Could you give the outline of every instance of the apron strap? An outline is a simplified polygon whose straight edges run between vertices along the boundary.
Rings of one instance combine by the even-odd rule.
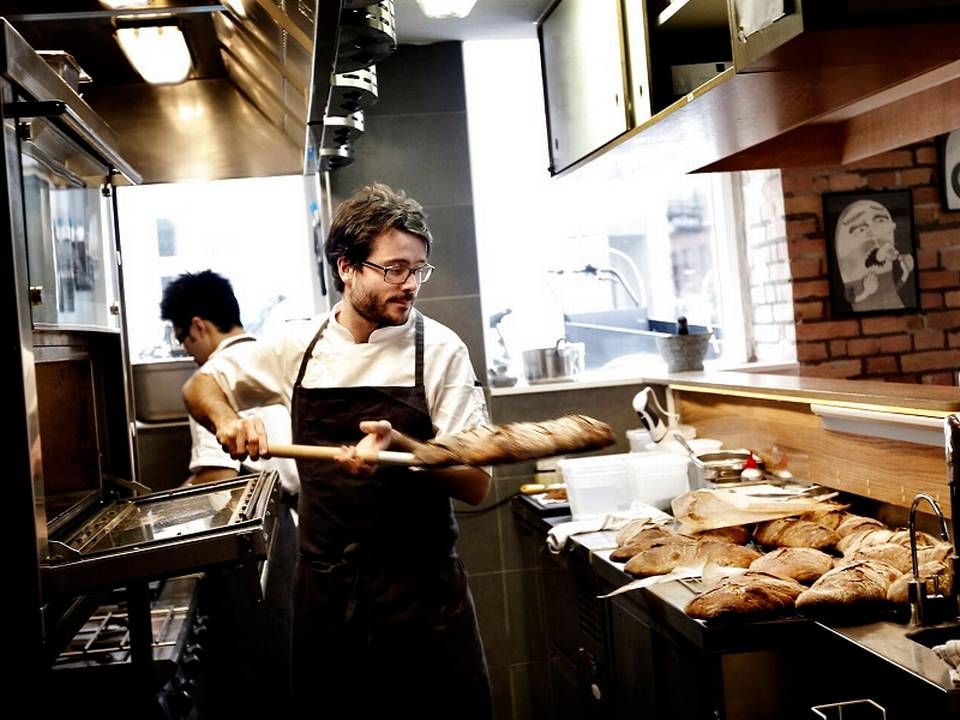
[[[416,350],[415,355],[415,386],[420,387],[424,385],[424,345],[423,316],[418,310],[413,310],[416,314],[415,323],[415,346]]]

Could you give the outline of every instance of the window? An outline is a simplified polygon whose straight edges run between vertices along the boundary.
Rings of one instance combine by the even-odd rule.
[[[128,331],[131,360],[169,357],[184,354],[158,313],[164,287],[182,272],[212,269],[230,280],[240,305],[244,328],[255,334],[265,332],[287,319],[313,316],[320,306],[315,291],[313,247],[302,176],[295,176],[125,187],[118,189]]]
[[[510,362],[515,375],[523,377],[519,359],[523,350],[551,346],[562,338],[586,343],[586,368],[609,373],[633,374],[663,368],[655,343],[655,332],[674,331],[678,316],[685,316],[691,327],[715,333],[707,358],[729,365],[756,359],[750,307],[750,230],[740,209],[750,174],[679,175],[636,164],[627,143],[565,176],[549,178],[546,133],[543,123],[513,123],[514,118],[545,118],[537,41],[468,41],[463,48],[482,304],[488,318],[488,368]],[[765,222],[764,240],[786,242],[781,211],[778,230],[774,221]],[[787,345],[783,360],[792,360],[793,346]]]

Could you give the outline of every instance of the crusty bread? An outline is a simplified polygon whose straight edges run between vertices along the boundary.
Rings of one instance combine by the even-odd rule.
[[[583,415],[568,415],[556,419],[539,422],[522,422],[496,426],[480,426],[466,431],[439,437],[424,443],[412,442],[412,451],[418,460],[427,465],[439,466],[463,464],[470,465],[487,465],[553,456],[561,453],[603,448],[615,442],[615,436],[607,424]]]
[[[935,561],[929,561],[919,565],[919,576],[925,580],[928,593],[940,592],[948,595],[952,590],[952,570],[945,562]],[[909,603],[909,585],[913,578],[913,573],[909,572],[896,579],[890,586],[887,592],[887,600],[896,603]],[[939,588],[933,580],[936,576]]]
[[[799,519],[816,523],[835,531],[843,521],[847,519],[851,515],[844,509],[848,506],[838,506],[836,509],[822,510],[805,513],[799,516]]]
[[[833,557],[819,550],[812,548],[795,548],[789,547],[774,550],[753,561],[750,566],[751,571],[765,573],[807,584],[811,583],[833,568]]]
[[[841,537],[845,537],[857,531],[869,528],[885,528],[886,526],[880,521],[869,517],[851,514],[837,526],[836,531]]]
[[[704,592],[691,600],[686,607],[686,613],[691,617],[701,619],[713,619],[725,616],[738,615],[751,615],[775,612],[791,608],[804,587],[795,581],[752,571],[739,576],[725,578],[713,588]]]
[[[625,572],[636,577],[643,577],[667,573],[680,566],[692,564],[695,559],[699,542],[693,539],[682,535],[665,538],[637,553],[627,561],[624,567]]]
[[[826,573],[797,598],[796,605],[798,609],[813,608],[844,607],[866,602],[874,602],[885,601],[890,586],[901,573],[895,568],[885,563],[873,560],[865,560],[842,565]]]
[[[754,534],[755,540],[764,546],[775,547],[809,547],[819,549],[824,549],[834,547],[840,539],[836,532],[828,528],[813,522],[794,518],[785,518],[757,524]]]
[[[708,540],[706,539],[724,541],[739,545],[743,545],[748,542],[751,536],[751,530],[746,526],[740,525],[708,530],[696,533],[692,533],[692,536],[699,539]]]
[[[883,544],[889,542],[894,531],[884,528],[879,528],[867,525],[860,529],[841,538],[836,547],[845,557],[849,557],[858,550],[875,545]]]
[[[911,555],[909,547],[888,542],[875,545],[860,547],[851,553],[849,557],[851,561],[870,560],[877,560],[893,566],[902,573],[907,573],[911,571]]]
[[[618,540],[622,537],[626,539],[625,543],[618,546],[610,555],[610,559],[618,562],[627,561],[638,553],[664,540],[678,536],[677,532],[669,528],[646,522],[642,527],[635,527],[633,533],[626,533],[622,530],[617,536]]]
[[[623,546],[636,543],[639,538],[646,537],[650,538],[659,537],[665,537],[677,533],[671,528],[656,524],[646,519],[630,520],[616,535],[616,541],[618,546]]]
[[[941,541],[930,547],[918,549],[918,563],[923,564],[929,562],[937,561],[946,563],[953,553],[953,544]]]
[[[916,531],[915,535],[917,548],[932,547],[943,541],[923,531]],[[908,529],[901,529],[894,531],[888,542],[899,544],[909,548],[910,546],[910,534]]]
[[[723,566],[747,568],[760,554],[751,548],[732,544],[724,541],[708,540],[697,540],[681,535],[671,538],[666,538],[635,554],[626,564],[624,568],[627,573],[637,577],[664,574],[682,566],[711,562]]]

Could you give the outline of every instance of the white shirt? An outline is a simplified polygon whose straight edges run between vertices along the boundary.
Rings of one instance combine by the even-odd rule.
[[[323,322],[330,320],[307,365],[302,385],[307,388],[374,386],[413,386],[415,381],[415,321],[413,312],[404,325],[376,329],[366,343],[356,343],[349,331],[336,321],[340,303],[329,312],[299,324],[283,336],[262,339],[255,343],[242,343],[206,362],[200,371],[215,379],[235,409],[277,403],[291,407],[293,388],[304,353]],[[445,435],[489,423],[482,387],[477,384],[466,346],[452,330],[424,315],[424,383],[428,409],[437,435]]]
[[[193,473],[204,467],[220,467],[249,472],[260,472],[266,470],[278,470],[281,484],[287,492],[294,494],[299,493],[299,478],[295,461],[291,459],[272,458],[268,460],[246,460],[242,462],[233,459],[224,451],[214,435],[191,417],[189,421],[192,443],[189,470]],[[269,438],[278,443],[292,443],[292,432],[289,410],[281,404],[274,404],[242,411],[241,414],[246,417],[260,416]],[[256,344],[252,342],[237,342],[240,338],[254,337],[246,333],[225,338],[209,356],[207,363],[218,355],[229,355],[241,347]]]

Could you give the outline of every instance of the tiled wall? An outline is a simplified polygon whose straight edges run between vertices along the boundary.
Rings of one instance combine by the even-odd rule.
[[[479,618],[487,649],[494,689],[497,719],[541,720],[550,717],[546,635],[543,625],[540,554],[545,551],[542,538],[535,538],[513,518],[511,503],[507,502],[489,513],[459,516],[462,531],[461,552],[471,572],[471,586],[476,596]],[[618,442],[605,452],[628,452],[625,431],[640,425],[630,402],[641,386],[628,385],[617,387],[559,390],[492,397],[490,401],[492,420],[497,424],[519,421],[537,421],[572,413],[583,413],[604,421],[614,427]],[[521,484],[530,481],[536,466],[532,463],[497,466],[494,473],[494,490],[484,507],[489,507],[514,495]]]
[[[430,262],[438,268],[429,282],[421,288],[417,305],[424,313],[453,329],[468,345],[478,378],[485,378],[482,316],[480,303],[461,47],[460,43],[450,42],[421,46],[403,46],[377,66],[379,102],[365,113],[365,134],[355,143],[355,162],[331,175],[335,203],[363,185],[377,180],[407,192],[424,206],[434,239]]]

